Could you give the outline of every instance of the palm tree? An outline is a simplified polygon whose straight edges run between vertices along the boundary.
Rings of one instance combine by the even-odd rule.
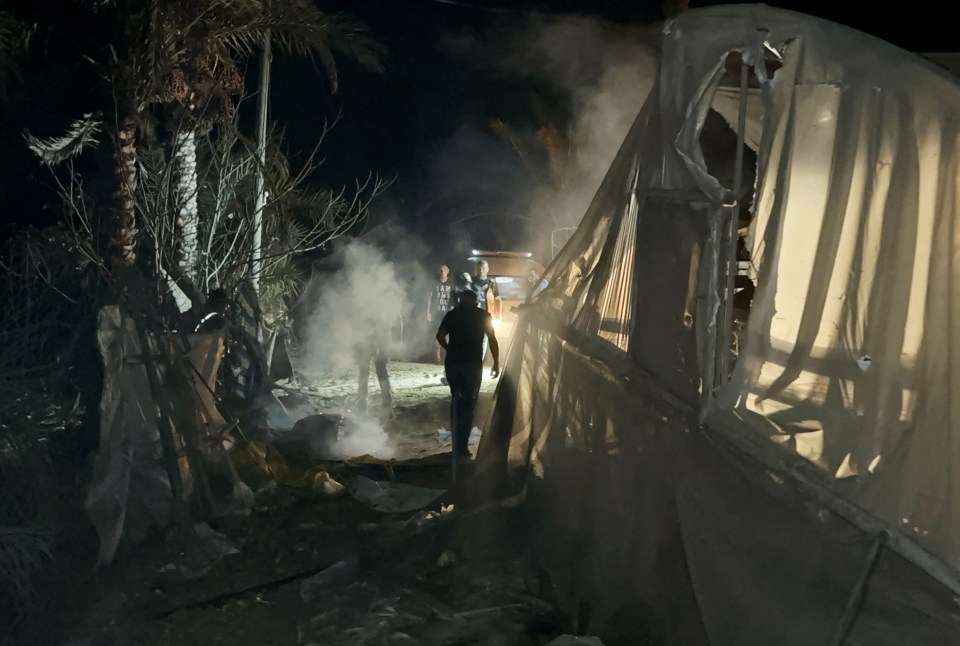
[[[17,54],[23,47],[26,40],[22,23],[8,11],[0,10],[0,103],[5,102],[7,98],[7,90],[9,82],[18,76]]]
[[[112,265],[123,268],[135,263],[135,214],[133,197],[137,183],[137,137],[152,121],[151,107],[165,106],[171,127],[171,152],[177,178],[175,182],[181,241],[179,263],[189,277],[195,271],[199,250],[197,242],[197,222],[196,129],[233,112],[232,97],[242,88],[235,57],[252,55],[269,31],[278,47],[287,52],[316,56],[324,65],[336,89],[336,70],[333,51],[349,55],[370,69],[380,69],[380,51],[361,24],[338,15],[323,13],[309,0],[92,0],[96,9],[110,10],[121,29],[123,43],[111,49],[109,58],[110,82],[116,109],[114,122],[116,185],[113,208]]]
[[[6,11],[0,11],[0,82],[2,82],[13,66],[12,59],[12,54],[15,47],[16,21],[12,15]],[[0,91],[2,91],[4,85],[0,85]]]
[[[216,39],[204,38],[199,40],[204,46],[188,54],[187,64],[177,72],[183,72],[180,94],[169,104],[176,106],[177,124],[172,132],[175,190],[179,207],[180,253],[180,269],[193,279],[198,266],[197,223],[199,215],[197,209],[196,134],[208,128],[212,122],[229,118],[235,109],[231,97],[241,90],[241,78],[234,61],[237,56],[248,55],[257,42],[268,33],[281,50],[288,53],[316,56],[323,64],[334,92],[338,84],[334,52],[353,59],[372,71],[381,71],[381,52],[363,25],[343,16],[323,13],[309,0],[274,0],[263,5],[259,16],[253,15],[232,23],[217,16],[209,26],[198,20],[194,21],[198,32],[218,34]]]

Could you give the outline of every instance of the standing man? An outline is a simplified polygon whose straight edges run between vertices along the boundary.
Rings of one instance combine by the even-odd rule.
[[[489,262],[483,259],[479,259],[476,264],[475,273],[472,279],[472,285],[477,294],[479,308],[488,312],[494,319],[499,320],[501,316],[502,302],[498,290],[497,283],[493,280],[489,278]]]
[[[475,274],[471,280],[472,289],[477,293],[478,307],[490,314],[495,326],[499,323],[502,313],[502,302],[499,295],[497,283],[489,277],[489,263],[484,259],[479,259],[475,267]],[[487,344],[484,338],[482,352],[482,359],[486,358]]]
[[[381,393],[381,406],[380,417],[385,418],[389,416],[392,406],[392,391],[387,367],[389,356],[382,338],[371,339],[368,343],[359,345],[356,349],[356,355],[359,367],[358,378],[358,401],[357,408],[359,413],[366,414],[368,407],[368,396],[370,372],[370,363],[373,362]]]
[[[446,378],[451,391],[451,421],[454,459],[469,459],[468,441],[473,423],[474,411],[482,379],[484,348],[484,339],[489,340],[493,363],[491,377],[495,379],[500,375],[499,348],[490,314],[477,307],[477,297],[475,291],[467,290],[460,294],[457,306],[444,316],[436,335],[439,346],[446,351],[445,366]]]
[[[439,267],[439,272],[438,279],[431,290],[428,295],[427,312],[427,321],[430,323],[441,320],[453,306],[453,281],[449,279],[449,275],[450,271],[448,265],[444,264]],[[442,348],[438,347],[436,354],[436,363],[442,362]]]
[[[384,315],[381,320],[366,322],[369,327],[361,337],[354,350],[359,365],[358,402],[357,406],[358,412],[365,414],[368,409],[368,399],[370,363],[373,363],[380,388],[381,398],[381,420],[389,417],[392,407],[392,390],[387,366],[391,353],[395,348],[396,339],[394,332],[402,329],[402,315],[398,309],[391,317]]]

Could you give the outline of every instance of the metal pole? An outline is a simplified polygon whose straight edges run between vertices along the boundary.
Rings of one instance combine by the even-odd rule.
[[[263,214],[266,202],[265,179],[266,147],[271,57],[271,38],[270,31],[266,31],[261,56],[260,82],[258,102],[257,145],[257,167],[255,179],[255,203],[253,241],[251,269],[251,283],[259,296],[260,276],[262,264]]]
[[[868,586],[879,560],[880,550],[886,543],[886,531],[883,531],[876,537],[871,546],[863,572],[850,594],[843,614],[837,626],[832,644],[836,646],[843,646],[846,642],[862,609],[867,593]]]
[[[726,283],[722,311],[723,319],[717,341],[717,347],[719,362],[715,383],[717,386],[728,378],[733,326],[733,303],[736,286],[735,281],[737,269],[737,253],[739,210],[742,200],[743,162],[744,156],[748,77],[749,67],[743,62],[741,53],[739,106],[737,142],[734,183],[735,203],[730,209],[726,235]]]
[[[160,374],[154,356],[154,350],[146,329],[146,318],[137,315],[131,305],[127,313],[133,321],[140,346],[140,357],[143,364],[149,386],[156,408],[156,419],[165,463],[173,498],[181,502],[185,500],[185,492],[179,464],[179,456],[174,437],[174,430],[172,424],[172,405],[160,379]],[[162,352],[162,347],[158,349],[158,352]]]

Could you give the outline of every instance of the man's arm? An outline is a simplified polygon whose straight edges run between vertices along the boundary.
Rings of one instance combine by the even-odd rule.
[[[437,330],[436,338],[440,346],[444,350],[448,348],[447,332],[441,323],[441,327]]]
[[[433,308],[432,304],[433,298],[433,290],[428,291],[427,306],[427,310],[426,314],[428,322],[432,321],[432,314]]]
[[[493,320],[488,315],[486,323],[486,335],[488,339],[492,358],[494,364],[491,373],[491,377],[495,379],[499,376],[500,371],[499,352],[499,346],[493,326]]]

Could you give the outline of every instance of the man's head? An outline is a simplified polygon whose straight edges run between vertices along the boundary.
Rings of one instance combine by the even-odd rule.
[[[220,287],[209,292],[206,305],[209,310],[221,313],[225,313],[228,306],[228,301],[226,291]]]
[[[449,268],[446,264],[442,264],[439,268],[439,277],[441,281],[445,282],[448,278],[450,272]]]
[[[483,259],[481,259],[476,262],[476,276],[481,279],[486,279],[488,275],[489,269],[489,262]]]
[[[458,304],[462,306],[469,307],[476,307],[478,302],[477,295],[473,290],[466,290],[461,292],[458,299]]]

